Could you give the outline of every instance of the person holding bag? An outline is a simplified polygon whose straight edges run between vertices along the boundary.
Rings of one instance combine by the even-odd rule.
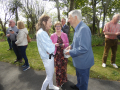
[[[46,77],[42,85],[42,86],[41,90],[46,90],[46,89],[49,83],[49,89],[59,90],[59,89],[58,87],[53,85],[53,81],[54,67],[54,54],[53,54],[55,50],[55,46],[52,42],[49,36],[49,29],[51,29],[51,24],[52,26],[51,19],[48,15],[44,15],[44,13],[39,19],[37,25],[36,23],[36,27],[37,33],[36,34],[37,44],[38,50],[44,65],[46,72]]]
[[[28,61],[28,59],[26,55],[26,50],[28,43],[27,39],[28,31],[26,27],[25,29],[25,26],[23,22],[22,21],[18,21],[17,23],[17,27],[19,30],[19,32],[17,36],[17,41],[15,43],[18,47],[19,51],[21,52],[22,56],[23,57],[25,61],[24,65],[21,66],[24,67],[23,70],[24,71],[28,70],[30,67]]]
[[[55,45],[55,53],[54,51],[55,57],[54,58],[56,73],[56,80],[57,86],[62,86],[66,81],[67,83],[67,65],[68,59],[66,58],[64,58],[64,53],[63,52],[64,50],[69,44],[68,38],[66,33],[61,32],[62,24],[58,21],[57,21],[54,26],[56,31],[56,32],[51,35],[51,39],[52,41]]]

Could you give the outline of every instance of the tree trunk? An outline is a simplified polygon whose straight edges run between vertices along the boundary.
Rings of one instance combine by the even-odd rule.
[[[95,32],[95,22],[96,10],[96,0],[92,0],[93,8],[93,31],[92,33],[94,36]]]
[[[60,16],[59,4],[59,1],[57,0],[55,0],[57,7],[58,17],[58,21],[61,21]]]
[[[103,1],[105,0],[102,0],[102,4],[104,12],[103,13],[103,19],[102,28],[102,32],[104,27],[105,21],[105,19],[107,12],[108,7],[111,0],[106,0],[106,2]],[[102,33],[103,35],[103,32]]]
[[[6,25],[5,27],[6,23],[5,21],[4,25],[2,21],[0,17],[0,22],[2,29],[2,30],[4,33],[5,36],[6,34]]]
[[[75,0],[70,0],[70,5],[69,12],[73,10],[74,8],[74,6]],[[67,23],[67,24],[69,27],[70,30],[70,23]],[[70,31],[69,29],[68,36],[69,38]]]
[[[17,7],[16,8],[16,13],[15,11],[16,15],[16,26],[17,24],[18,18],[18,14]]]

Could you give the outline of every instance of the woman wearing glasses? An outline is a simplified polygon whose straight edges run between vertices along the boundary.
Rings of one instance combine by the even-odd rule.
[[[55,50],[54,55],[55,53],[54,61],[56,73],[56,82],[57,86],[62,86],[66,81],[67,83],[67,65],[68,59],[66,58],[64,58],[63,50],[68,46],[69,46],[69,42],[68,39],[67,34],[62,32],[61,27],[62,29],[62,25],[58,20],[54,25],[56,32],[51,35],[51,39],[54,44],[55,44]]]

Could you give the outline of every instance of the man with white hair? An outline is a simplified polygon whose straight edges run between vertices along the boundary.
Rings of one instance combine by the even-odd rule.
[[[69,55],[71,56],[73,60],[73,64],[76,69],[77,83],[76,85],[71,86],[72,89],[83,90],[87,90],[88,86],[89,74],[90,69],[94,64],[94,59],[91,43],[91,31],[87,25],[82,21],[82,17],[81,10],[72,10],[74,11],[70,11],[68,15],[68,21],[70,24],[75,30],[75,31],[72,44],[65,49],[69,49],[67,50],[69,51],[64,54]]]
[[[102,61],[102,67],[106,67],[107,55],[108,57],[109,50],[111,47],[111,66],[112,64],[114,68],[118,68],[118,67],[115,63],[116,59],[116,55],[117,47],[118,42],[117,35],[120,35],[120,24],[118,24],[118,22],[120,19],[120,14],[115,14],[113,17],[113,19],[105,25],[103,30],[105,37],[105,44],[103,56]]]
[[[19,31],[19,28],[18,30],[15,24],[15,21],[14,20],[10,20],[9,22],[10,28],[9,26],[8,31],[6,35],[8,37],[9,37],[12,42],[12,46],[15,54],[17,58],[14,62],[19,62],[17,61],[22,62],[22,56],[16,44],[15,45],[17,35]]]

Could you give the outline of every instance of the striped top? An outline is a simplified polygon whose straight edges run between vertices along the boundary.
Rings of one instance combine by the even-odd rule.
[[[113,22],[108,22],[104,27],[103,32],[114,32],[112,33],[120,32],[120,24],[116,23],[118,24],[111,23]],[[113,39],[117,39],[117,36],[115,35],[105,35],[105,38]]]

